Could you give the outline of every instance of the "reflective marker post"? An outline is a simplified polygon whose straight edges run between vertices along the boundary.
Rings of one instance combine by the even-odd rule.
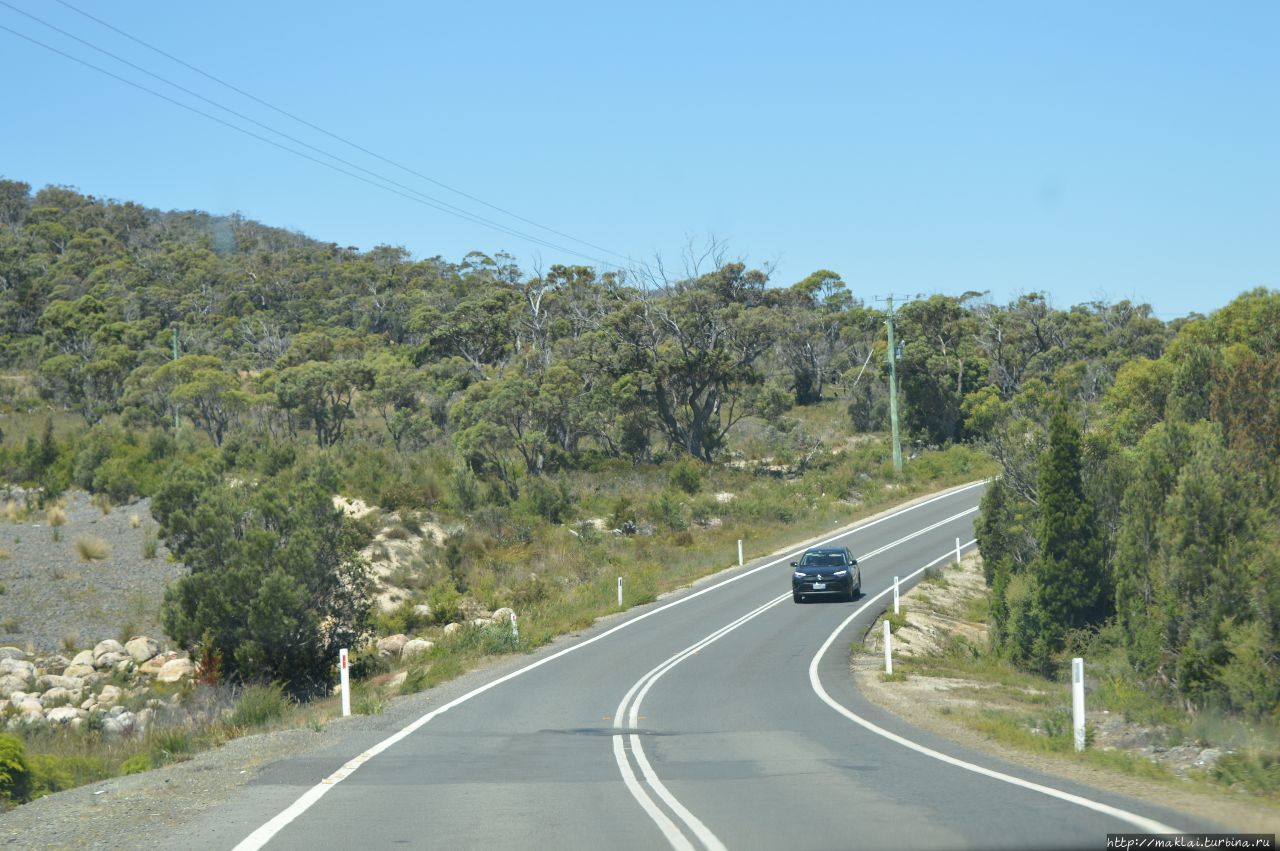
[[[737,543],[738,549],[738,565],[742,567],[744,563],[743,550],[743,543],[742,539],[738,539]]]
[[[345,717],[351,715],[350,700],[349,669],[348,656],[348,649],[342,648],[340,651],[340,682],[342,715]]]
[[[889,620],[883,621],[884,627],[884,646],[885,668],[885,673],[889,675],[893,674],[892,665],[892,654],[891,645],[892,641],[891,634],[891,626]]]
[[[960,539],[958,536],[956,539],[956,562],[958,566],[961,561],[961,548]]]
[[[1074,727],[1074,743],[1076,751],[1083,751],[1086,745],[1083,658],[1073,658],[1072,664],[1073,717]]]
[[[622,577],[618,577],[617,584],[617,603],[619,608],[621,608],[623,604],[623,582]]]
[[[900,614],[899,591],[899,576],[894,576],[893,593],[893,607],[895,615]]]
[[[513,611],[511,615],[511,625],[512,635],[515,639],[519,640],[519,635],[517,623],[517,617],[515,612]]]

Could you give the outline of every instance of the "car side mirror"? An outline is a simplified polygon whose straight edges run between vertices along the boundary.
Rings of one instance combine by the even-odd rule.
[[[790,566],[794,568],[798,566],[798,562],[792,561],[794,562],[790,562]]]
[[[858,563],[856,559],[852,559],[850,563],[850,566],[856,566]]]

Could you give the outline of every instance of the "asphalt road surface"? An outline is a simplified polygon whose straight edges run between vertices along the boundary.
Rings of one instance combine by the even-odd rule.
[[[968,546],[981,487],[971,485],[846,532],[828,543],[850,547],[863,568],[863,595],[858,601],[794,604],[789,592],[792,555],[757,561],[587,631],[572,643],[513,662],[404,726],[351,742],[346,752],[288,760],[268,767],[246,794],[184,830],[184,839],[200,847],[298,849],[422,847],[589,849],[607,848],[1011,848],[1104,848],[1107,833],[1213,829],[1205,821],[1002,763],[911,727],[862,700],[848,673],[849,647],[889,601],[894,574],[914,582],[926,566],[952,558],[957,537]]]

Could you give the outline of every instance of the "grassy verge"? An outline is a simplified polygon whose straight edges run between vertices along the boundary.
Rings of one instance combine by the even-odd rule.
[[[904,596],[901,616],[887,615],[896,634],[894,675],[875,677],[920,712],[940,716],[983,739],[1027,755],[1212,794],[1228,790],[1242,801],[1273,808],[1280,804],[1280,758],[1275,756],[1280,736],[1273,725],[1254,723],[1205,711],[1192,716],[1141,687],[1114,635],[1102,630],[1076,651],[1086,659],[1089,690],[1085,751],[1075,751],[1068,670],[1052,679],[1022,671],[990,648],[984,636],[989,613],[978,557],[970,555],[960,569],[952,567],[928,577]],[[1216,762],[1176,771],[1158,758],[1172,751],[1199,753],[1212,748],[1224,751]],[[854,654],[868,653],[862,644],[853,645]],[[880,634],[877,623],[868,636]],[[929,687],[927,680],[944,681]]]

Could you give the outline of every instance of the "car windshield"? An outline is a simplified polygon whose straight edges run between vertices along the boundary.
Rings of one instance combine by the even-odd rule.
[[[842,554],[836,553],[806,553],[801,561],[802,566],[842,566],[845,562]]]

